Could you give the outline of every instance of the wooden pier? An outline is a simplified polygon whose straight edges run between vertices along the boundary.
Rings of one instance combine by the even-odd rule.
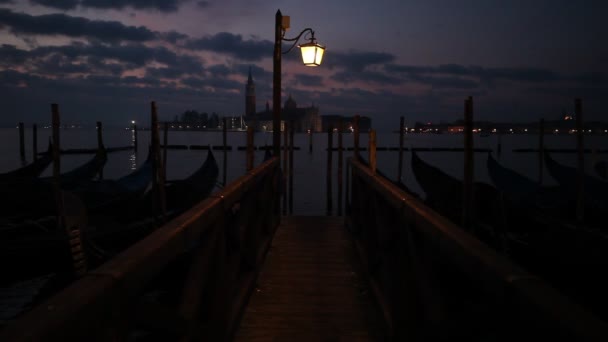
[[[328,341],[383,340],[384,325],[381,314],[374,302],[362,272],[358,268],[357,258],[350,236],[344,228],[344,219],[337,217],[308,217],[295,216],[284,218],[278,229],[250,300],[235,336],[235,341]]]

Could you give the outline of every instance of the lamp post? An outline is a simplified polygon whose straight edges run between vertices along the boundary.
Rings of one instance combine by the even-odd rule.
[[[281,59],[282,55],[290,52],[296,45],[301,37],[306,33],[310,34],[309,42],[299,46],[301,50],[303,63],[307,66],[319,66],[322,60],[325,48],[317,43],[312,29],[308,28],[304,29],[294,38],[285,38],[285,33],[289,28],[290,16],[283,16],[280,10],[278,10],[275,19],[275,39],[273,59],[273,154],[280,159],[280,143],[281,113]],[[282,52],[282,41],[287,41],[294,43],[286,52]]]

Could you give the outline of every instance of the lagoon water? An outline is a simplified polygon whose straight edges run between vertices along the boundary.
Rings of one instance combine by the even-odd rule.
[[[324,215],[326,206],[327,133],[313,134],[313,153],[308,153],[308,134],[295,134],[294,144],[302,149],[294,151],[294,215]],[[533,179],[538,178],[538,157],[536,153],[513,153],[514,148],[537,148],[538,135],[502,135],[502,153],[499,159],[501,163]],[[139,145],[137,153],[133,150],[109,153],[107,163],[104,169],[104,178],[111,179],[123,176],[144,162],[150,138],[150,131],[139,131],[138,136]],[[185,178],[204,161],[207,151],[191,150],[168,150],[167,180]],[[18,129],[0,129],[0,173],[20,167],[22,163],[19,154]],[[404,147],[463,147],[463,134],[406,134]],[[228,183],[245,173],[245,152],[236,150],[236,146],[245,146],[247,135],[243,132],[228,132],[228,144],[233,146],[233,150],[227,152],[227,177]],[[419,152],[420,157],[457,178],[463,178],[463,152]],[[168,135],[169,144],[222,145],[222,132],[170,131]],[[61,131],[61,144],[63,149],[96,147],[97,141],[95,128],[67,129]],[[106,128],[103,135],[105,147],[126,146],[132,144],[132,130]],[[378,168],[393,179],[397,177],[398,151],[378,151]],[[545,135],[545,146],[549,148],[576,148],[576,139],[574,135]],[[423,194],[413,175],[410,166],[411,152],[404,152],[403,181],[413,191]],[[475,180],[491,183],[486,170],[486,153],[475,153]],[[91,159],[92,155],[63,155],[61,165],[63,173]],[[585,148],[608,149],[608,135],[585,136]],[[378,132],[377,146],[397,147],[399,140],[398,133]],[[475,147],[492,149],[496,151],[498,136],[481,137],[476,135],[474,139]],[[599,160],[608,159],[608,154],[585,154],[587,173],[594,174],[592,164]],[[576,166],[576,153],[553,153],[553,157],[561,163]],[[46,149],[51,130],[38,128],[38,152]],[[32,129],[26,129],[26,163],[32,162]],[[272,133],[255,133],[255,145],[272,144]],[[333,151],[333,186],[336,193],[337,152]],[[223,168],[223,151],[214,151],[220,170],[220,182]],[[345,147],[353,146],[353,135],[343,133],[343,143]],[[264,151],[256,151],[255,160],[256,165],[262,160]],[[367,146],[368,134],[361,134],[361,146]],[[553,180],[545,173],[545,184],[554,184]],[[344,158],[352,157],[352,152],[345,151]],[[338,144],[336,132],[333,138],[334,147]],[[52,168],[48,168],[43,175],[50,175]],[[361,155],[368,157],[365,150]]]

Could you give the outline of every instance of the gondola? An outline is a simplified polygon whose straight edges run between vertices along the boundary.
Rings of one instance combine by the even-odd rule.
[[[596,173],[601,179],[606,180],[608,179],[608,166],[606,160],[602,160],[597,162],[594,164],[594,169]]]
[[[573,199],[560,187],[545,187],[501,165],[489,155],[488,160],[488,171],[493,181],[505,195],[506,205],[517,210],[520,215],[518,220],[512,226],[517,225],[527,232],[526,240],[529,250],[525,257],[516,260],[555,283],[558,288],[581,301],[606,318],[608,313],[603,309],[608,302],[608,298],[603,295],[605,286],[608,284],[596,270],[608,267],[608,235],[599,230],[581,226],[575,222],[574,211],[576,207]]]
[[[608,182],[603,181],[594,177],[585,174],[583,179],[584,185],[584,202],[585,208],[592,212],[600,212],[604,213],[608,208]],[[547,151],[544,151],[544,160],[548,171],[552,178],[560,184],[569,195],[570,198],[575,199],[577,195],[578,188],[577,186],[578,172],[576,168],[565,166],[554,160]],[[597,218],[601,220],[602,217]]]
[[[74,190],[83,200],[88,210],[94,214],[100,214],[111,215],[115,212],[120,211],[124,206],[128,206],[130,201],[138,201],[149,187],[153,179],[153,164],[149,155],[145,162],[136,170],[116,180],[99,180],[82,183],[80,187]]]
[[[49,144],[48,151],[39,158],[27,165],[18,169],[11,171],[6,173],[0,174],[0,183],[5,183],[27,181],[31,180],[37,177],[50,165],[52,161],[52,157],[50,152],[52,148],[50,142]]]
[[[4,220],[16,222],[28,218],[32,219],[56,214],[56,203],[53,185],[53,177],[43,177],[45,178],[24,179],[3,184],[0,190],[0,214]],[[94,177],[101,171],[107,160],[107,154],[102,148],[93,158],[86,163],[72,170],[60,175],[60,187],[64,190],[73,190],[80,187]]]
[[[488,154],[487,163],[488,174],[493,183],[509,200],[512,206],[516,206],[520,210],[526,210],[531,208],[548,209],[563,208],[568,205],[569,201],[564,191],[557,186],[542,186],[537,182],[501,165],[491,154]]]
[[[463,204],[464,189],[463,182],[445,173],[439,169],[423,161],[414,150],[412,156],[411,163],[414,175],[417,181],[426,194],[425,203],[435,210],[458,225],[462,223]],[[496,189],[487,183],[474,182],[473,187],[475,203],[474,204],[474,212],[479,223],[490,224],[495,226],[499,224],[500,218],[499,209],[500,195]]]
[[[130,206],[125,206],[122,211],[111,218],[107,215],[100,217],[92,217],[90,226],[91,230],[86,233],[86,239],[93,245],[95,249],[110,255],[130,246],[131,244],[145,236],[165,221],[182,213],[208,196],[216,186],[219,173],[219,168],[213,152],[209,150],[206,160],[195,172],[185,179],[167,182],[166,191],[166,204],[167,212],[165,218],[161,217],[156,201],[156,194],[152,191],[148,191],[140,201],[136,201]]]

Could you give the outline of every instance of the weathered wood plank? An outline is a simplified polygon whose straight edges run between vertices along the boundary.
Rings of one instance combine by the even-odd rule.
[[[276,340],[323,340],[366,341],[383,339],[384,324],[370,294],[365,281],[361,276],[351,240],[343,224],[343,219],[336,217],[301,217],[293,216],[284,218],[276,234],[259,277],[257,287],[251,298],[235,336],[235,341]]]

